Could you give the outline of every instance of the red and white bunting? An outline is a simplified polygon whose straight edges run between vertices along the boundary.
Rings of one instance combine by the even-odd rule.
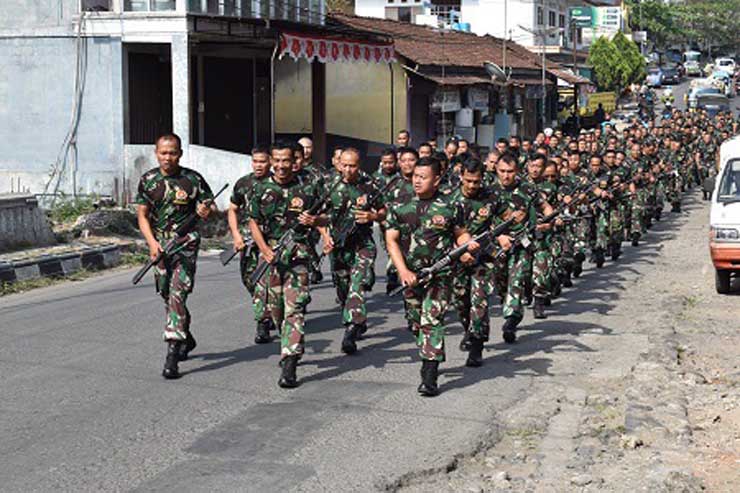
[[[279,53],[281,58],[286,55],[296,60],[303,58],[311,62],[314,58],[322,63],[341,62],[388,63],[396,61],[393,44],[374,44],[343,40],[327,39],[281,32]]]

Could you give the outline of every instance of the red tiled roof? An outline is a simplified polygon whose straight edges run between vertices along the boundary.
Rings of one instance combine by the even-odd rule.
[[[484,62],[489,61],[501,66],[503,65],[503,40],[489,35],[481,36],[466,32],[435,29],[431,27],[384,19],[354,16],[341,13],[330,13],[329,18],[338,23],[357,29],[389,35],[394,39],[396,53],[420,65],[442,65],[454,67],[471,67],[482,68]],[[506,41],[506,66],[515,69],[535,69],[541,67],[538,55],[511,41]],[[560,68],[557,64],[548,62],[548,68]]]

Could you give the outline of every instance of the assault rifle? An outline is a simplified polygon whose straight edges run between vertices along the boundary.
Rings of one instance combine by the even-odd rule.
[[[138,284],[143,277],[152,267],[160,262],[164,258],[172,254],[178,246],[179,241],[192,231],[200,218],[195,211],[176,229],[174,236],[167,243],[159,253],[156,258],[149,260],[135,275],[132,280],[133,285]],[[209,205],[224,191],[229,187],[228,182],[215,194],[213,198],[203,203]]]
[[[240,252],[247,251],[255,244],[251,236],[247,238],[244,238],[245,244],[243,248],[239,250],[235,250],[232,248],[228,248],[224,250],[219,254],[219,258],[223,266],[228,265],[233,258]]]
[[[337,231],[334,243],[335,248],[344,248],[350,240],[354,237],[357,232],[359,225],[356,221],[353,220],[345,227]],[[375,207],[377,202],[382,199],[385,195],[400,178],[399,174],[392,179],[382,188],[375,193],[368,196],[366,202],[358,208],[363,211],[368,211]],[[347,211],[347,213],[352,214],[352,207],[350,206]]]
[[[439,272],[450,265],[454,261],[458,260],[461,256],[467,252],[469,245],[473,242],[482,243],[486,241],[490,238],[494,238],[504,233],[514,222],[516,218],[512,217],[511,218],[497,226],[492,230],[488,230],[475,236],[469,241],[453,249],[429,267],[422,268],[417,275],[417,285],[425,285]],[[389,296],[395,296],[405,290],[408,286],[402,285],[390,292]]]
[[[294,236],[298,228],[305,227],[299,223],[299,224],[285,232],[278,240],[276,245],[272,249],[276,260],[280,257],[284,251],[291,251],[295,246]],[[341,181],[341,176],[333,182],[331,186],[320,199],[311,206],[306,212],[310,215],[317,215],[323,208],[325,203]],[[271,264],[260,258],[257,266],[250,279],[252,285],[256,286],[266,272]]]

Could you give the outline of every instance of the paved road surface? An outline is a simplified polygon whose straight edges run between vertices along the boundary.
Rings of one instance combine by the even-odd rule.
[[[629,247],[619,266],[608,264],[604,270],[590,270],[552,307],[559,315],[535,323],[528,313],[517,346],[502,345],[497,330],[485,353],[486,365],[479,369],[464,368],[464,356],[457,348],[461,327],[453,323],[440,382],[443,393],[436,399],[422,399],[416,394],[419,366],[415,348],[404,327],[401,302],[386,299],[381,281],[369,301],[371,329],[358,354],[349,357],[340,353],[340,319],[329,282],[315,288],[308,318],[307,354],[299,370],[302,386],[294,390],[278,389],[277,345],[254,345],[252,317],[234,265],[223,269],[214,256],[200,259],[195,292],[190,300],[194,331],[199,343],[192,360],[182,364],[184,378],[165,382],[159,375],[165,351],[160,338],[163,313],[150,279],[135,288],[129,283],[133,270],[110,273],[82,282],[69,283],[0,299],[0,437],[0,491],[157,491],[178,489],[182,491],[361,491],[382,488],[405,473],[444,466],[455,453],[473,448],[495,421],[495,414],[525,397],[533,379],[554,378],[551,369],[566,362],[565,368],[591,367],[609,355],[599,353],[599,343],[614,329],[607,314],[620,303],[620,291],[653,266],[649,259],[660,250],[650,242],[637,249]],[[651,232],[653,239],[670,228],[676,219],[661,224]],[[502,319],[494,317],[494,330]]]

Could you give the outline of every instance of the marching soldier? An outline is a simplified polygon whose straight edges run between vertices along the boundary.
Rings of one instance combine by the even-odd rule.
[[[429,157],[417,162],[413,176],[414,196],[409,202],[393,204],[389,211],[387,222],[386,240],[391,258],[398,271],[401,282],[408,288],[404,291],[407,318],[415,333],[422,361],[421,381],[417,391],[423,396],[435,396],[439,393],[437,381],[439,363],[445,359],[443,318],[450,300],[451,273],[448,268],[434,276],[424,284],[419,285],[417,275],[422,268],[429,267],[453,247],[455,243],[461,245],[471,239],[465,228],[460,210],[439,194],[440,174],[439,162]],[[408,249],[401,248],[401,236],[407,234],[410,238]],[[459,259],[465,263],[473,262],[473,257],[468,252]],[[469,247],[470,252],[477,250],[478,244],[472,243]]]
[[[276,326],[280,328],[281,340],[281,374],[278,384],[284,388],[297,387],[296,365],[304,352],[304,321],[305,308],[309,300],[309,266],[311,259],[308,231],[316,223],[316,217],[306,213],[319,199],[319,191],[316,183],[299,181],[293,171],[293,147],[286,144],[275,144],[271,149],[272,174],[255,188],[249,206],[249,227],[252,237],[260,252],[260,260],[271,265],[257,285],[265,292],[267,307]],[[285,248],[278,257],[273,249],[283,235],[292,230],[294,248]]]
[[[271,342],[270,331],[276,329],[265,301],[266,293],[261,292],[255,297],[255,287],[251,282],[251,277],[257,265],[259,250],[251,239],[248,223],[249,219],[248,214],[250,201],[256,186],[270,176],[270,154],[268,148],[258,147],[252,150],[252,164],[253,172],[241,177],[235,184],[227,213],[228,222],[233,241],[233,250],[241,252],[240,261],[240,271],[242,282],[253,300],[256,329],[255,343],[261,344]]]
[[[198,172],[178,165],[182,154],[180,137],[174,134],[167,134],[156,139],[155,154],[159,167],[146,172],[140,179],[136,198],[138,223],[149,249],[149,255],[152,260],[156,259],[162,251],[162,242],[173,238],[178,227],[196,212],[201,218],[207,218],[216,206],[205,204],[213,200],[213,195],[209,186]],[[193,290],[197,258],[201,236],[196,228],[185,235],[175,251],[163,258],[155,267],[155,288],[164,301],[167,316],[164,332],[164,339],[167,344],[167,354],[162,374],[167,379],[180,378],[178,363],[186,359],[197,344],[190,330],[191,316],[186,304],[188,296]]]
[[[385,208],[366,210],[367,201],[378,192],[377,186],[369,176],[360,170],[360,154],[356,149],[346,148],[339,157],[342,163],[342,181],[333,191],[329,198],[332,235],[324,234],[324,252],[331,254],[332,268],[338,298],[342,307],[342,320],[345,328],[341,351],[351,355],[357,351],[356,340],[367,331],[367,310],[365,304],[365,282],[373,277],[376,248],[372,235],[372,223],[385,220]]]

